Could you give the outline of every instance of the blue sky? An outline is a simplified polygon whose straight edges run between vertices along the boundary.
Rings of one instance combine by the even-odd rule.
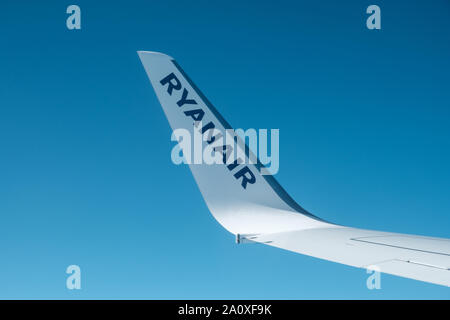
[[[160,51],[172,55],[234,128],[280,128],[280,171],[275,177],[301,206],[328,221],[358,227],[449,238],[450,217],[450,79],[450,4],[445,0],[425,1],[319,1],[249,1],[235,2],[193,1],[95,1],[23,3],[7,2],[0,12],[2,47],[0,53],[0,248],[0,298],[106,298],[195,299],[199,298],[300,299],[383,299],[450,298],[450,289],[383,274],[381,290],[367,290],[365,271],[261,245],[235,245],[234,238],[211,217],[187,166],[175,166],[170,159],[170,128],[135,51],[140,50]],[[381,6],[382,30],[370,31],[365,26],[365,9],[372,3]],[[72,263],[82,267],[82,290],[67,291],[65,270]],[[68,31],[65,25],[67,5],[78,4],[82,12],[82,30]]]

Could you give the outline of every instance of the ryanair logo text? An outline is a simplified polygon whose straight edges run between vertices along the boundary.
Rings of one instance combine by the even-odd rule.
[[[267,129],[260,129],[258,133],[255,129],[241,130],[225,129],[223,133],[216,125],[214,121],[207,121],[204,125],[205,111],[189,93],[174,73],[170,73],[159,82],[170,96],[178,96],[177,105],[183,112],[185,116],[193,120],[192,130],[181,128],[173,130],[172,140],[179,142],[172,151],[172,161],[176,164],[224,164],[244,189],[256,182],[256,176],[252,170],[258,170],[263,174],[275,174],[278,170],[278,151],[279,129],[271,129],[271,157],[268,156],[267,137]],[[253,150],[259,150],[259,159],[254,155]],[[268,163],[271,166],[265,167]]]

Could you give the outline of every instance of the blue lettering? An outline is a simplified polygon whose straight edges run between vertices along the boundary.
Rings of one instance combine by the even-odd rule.
[[[167,93],[168,91],[169,95],[172,95],[173,90],[180,90],[182,86],[181,85],[180,81],[178,79],[174,74],[175,73],[171,73],[160,81],[161,85],[164,85],[168,84]],[[173,79],[175,82],[174,84],[172,81]]]
[[[195,100],[191,99],[187,99],[188,92],[184,87],[181,99],[177,102],[177,105],[180,107],[184,105],[185,104],[197,104],[197,102]]]

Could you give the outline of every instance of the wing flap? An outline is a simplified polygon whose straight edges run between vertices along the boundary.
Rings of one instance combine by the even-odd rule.
[[[440,285],[450,286],[450,270],[432,266],[428,265],[421,264],[409,261],[396,260],[392,260],[381,263],[378,263],[379,271],[382,272],[398,276],[404,277],[421,281],[424,281]]]
[[[450,240],[437,238],[415,236],[405,235],[399,236],[393,236],[371,237],[360,237],[351,240],[357,241],[387,246],[400,248],[437,254],[450,256]]]
[[[445,239],[399,234],[344,227],[335,227],[333,228],[320,228],[259,235],[252,237],[253,241],[326,260],[366,269],[378,268],[381,272],[442,285],[450,286],[450,256],[448,252],[449,241]]]

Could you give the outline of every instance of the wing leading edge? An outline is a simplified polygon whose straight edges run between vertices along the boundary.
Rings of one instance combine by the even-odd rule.
[[[450,239],[435,238],[358,229],[338,225],[327,222],[306,211],[292,199],[273,177],[262,175],[260,165],[236,166],[231,170],[225,165],[190,164],[190,169],[206,203],[211,213],[222,226],[235,235],[240,242],[257,242],[283,249],[355,267],[378,270],[390,274],[441,285],[450,286]],[[223,130],[232,128],[200,91],[176,62],[169,56],[156,52],[138,51],[139,56],[172,129],[182,128],[192,132],[199,130],[188,115],[201,114],[203,123],[212,124],[216,129]],[[236,179],[236,173],[244,169],[252,175],[251,184],[241,185]]]

